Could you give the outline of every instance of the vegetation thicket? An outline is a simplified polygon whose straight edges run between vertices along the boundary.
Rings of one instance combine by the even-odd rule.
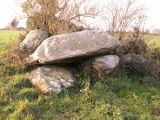
[[[121,69],[122,74],[115,76],[116,75],[101,76],[100,78],[87,75],[79,74],[76,75],[76,80],[73,87],[66,89],[64,88],[60,94],[47,95],[43,95],[40,91],[33,87],[27,78],[26,73],[27,71],[25,62],[25,58],[27,55],[27,50],[19,48],[19,43],[25,38],[25,32],[21,32],[14,30],[0,30],[0,104],[0,120],[10,119],[11,120],[37,120],[41,119],[50,120],[80,120],[130,120],[156,120],[160,119],[160,66],[160,56],[159,35],[142,34],[141,27],[136,29],[131,33],[127,33],[126,29],[123,31],[115,29],[110,29],[109,32],[120,40],[123,44],[122,48],[117,51],[118,56],[130,54],[142,56],[148,59],[150,66],[145,68],[149,71],[147,75],[143,76],[131,65]],[[28,29],[39,29],[47,31],[52,35],[67,32],[72,32],[73,29],[69,29],[68,25],[72,24],[75,27],[77,27],[75,31],[79,30],[77,24],[89,26],[83,23],[84,17],[94,17],[99,14],[101,10],[96,11],[96,6],[86,7],[88,0],[82,0],[76,1],[71,4],[70,0],[60,0],[61,4],[51,0],[41,1],[43,0],[27,0],[22,5],[23,11],[27,14],[28,18],[27,25]],[[126,12],[130,10],[130,6],[137,0],[128,0],[128,7],[123,6],[123,8],[128,8],[125,13],[126,17],[130,14]],[[118,4],[112,4],[112,10],[109,5],[107,10],[114,11],[115,9],[117,15],[123,15],[117,13],[119,11],[118,7],[113,6]],[[113,21],[114,17],[110,25],[114,25],[110,28],[116,27],[115,24],[120,22]],[[152,41],[158,42],[152,47]],[[67,24],[66,26],[60,23],[63,22]],[[80,9],[85,13],[80,13]],[[145,10],[140,8],[136,10]],[[107,20],[106,15],[105,18]]]
[[[27,20],[27,29],[29,30],[36,29],[40,29],[46,31],[52,35],[60,34],[68,32],[80,31],[87,27],[87,24],[84,23],[84,18],[89,18],[97,16],[100,12],[102,10],[95,8],[96,4],[91,3],[93,1],[89,0],[79,0],[75,1],[69,0],[45,0],[46,1],[40,0],[26,0],[26,2],[23,2],[21,5],[22,8],[24,13],[26,14]]]

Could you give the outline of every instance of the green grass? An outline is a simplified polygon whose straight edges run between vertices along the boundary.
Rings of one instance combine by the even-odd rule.
[[[142,78],[140,77],[123,75],[117,78],[110,76],[106,76],[100,79],[93,77],[86,76],[82,75],[77,75],[76,80],[73,87],[67,89],[63,88],[63,92],[59,94],[47,95],[43,95],[40,91],[33,87],[27,78],[26,74],[19,74],[14,66],[10,65],[2,67],[0,65],[0,120],[160,120],[160,78],[157,78],[146,76]],[[3,42],[8,44],[8,43],[12,42],[9,36],[14,36],[19,35],[19,31],[0,31],[0,38],[4,38]]]
[[[7,49],[8,48],[9,48],[12,43],[16,42],[18,37],[22,34],[24,34],[24,31],[12,30],[0,30],[0,54],[2,54],[6,53]]]
[[[160,49],[160,35],[147,35],[146,34],[145,39],[147,39],[147,45],[153,48],[158,48],[159,47]]]
[[[156,120],[160,119],[160,80],[150,77],[141,78],[137,77],[129,78],[126,76],[122,76],[121,78],[107,77],[102,80],[107,82],[101,82],[97,79],[94,79],[87,76],[78,76],[74,87],[68,89],[64,89],[62,93],[48,96],[41,93],[36,89],[32,87],[25,75],[15,75],[17,76],[4,77],[0,78],[0,108],[1,114],[0,119],[2,120],[6,119],[17,120],[25,119],[34,120],[42,119],[43,120],[89,120],[108,120],[112,119],[141,120]],[[158,112],[155,111],[158,110]]]

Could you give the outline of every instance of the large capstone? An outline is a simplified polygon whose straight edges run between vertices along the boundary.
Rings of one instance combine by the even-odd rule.
[[[121,45],[120,41],[114,37],[110,35],[104,31],[98,30],[86,30],[84,31],[71,33],[54,36],[51,37],[43,41],[41,44],[32,55],[30,55],[28,60],[30,64],[31,63],[39,63],[43,64],[52,63],[64,63],[68,62],[70,63],[75,62],[84,58],[94,56],[106,54],[110,53],[120,47]]]

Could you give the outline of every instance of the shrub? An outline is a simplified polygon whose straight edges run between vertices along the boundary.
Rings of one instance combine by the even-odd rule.
[[[150,76],[155,76],[159,77],[160,75],[160,48],[149,48],[151,47],[147,46],[146,39],[150,39],[145,37],[138,31],[133,32],[135,33],[129,34],[131,33],[125,33],[127,34],[122,37],[124,38],[121,38],[122,47],[118,50],[118,53],[120,57],[124,55],[139,56],[143,58],[146,58],[148,61],[146,65],[143,65],[143,70],[139,69],[139,66],[138,68],[133,64],[128,64],[125,68],[126,71],[131,75],[137,75],[141,76],[143,74]]]
[[[142,55],[146,53],[148,48],[146,42],[145,44],[145,40],[144,39],[142,34],[141,36],[139,31],[136,31],[132,33],[127,33],[123,34],[123,38],[122,36],[120,40],[122,44],[122,46],[118,52],[120,54],[131,54]]]
[[[13,75],[17,73],[20,73],[25,72],[26,66],[26,57],[28,56],[29,52],[28,53],[27,49],[23,48],[22,50],[20,47],[20,43],[24,40],[25,36],[25,34],[21,34],[16,42],[11,43],[7,43],[9,44],[7,49],[7,53],[0,56],[1,57],[0,62],[1,65],[0,70],[1,73],[0,74],[3,75]]]

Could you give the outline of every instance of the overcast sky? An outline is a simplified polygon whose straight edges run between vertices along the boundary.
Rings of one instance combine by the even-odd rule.
[[[16,3],[17,0],[0,0],[0,28],[4,28],[7,24],[9,24],[12,19],[16,16],[20,15],[21,14],[21,10]],[[159,28],[160,30],[160,17],[159,13],[160,9],[160,1],[158,0],[138,0],[140,4],[141,3],[144,3],[146,7],[147,8],[149,8],[146,11],[146,15],[148,16],[147,20],[148,18],[147,26],[154,26],[154,28]],[[20,22],[20,26],[25,26],[25,20],[21,20]],[[109,1],[107,0],[102,0],[105,1]],[[93,1],[94,3],[94,0]]]

